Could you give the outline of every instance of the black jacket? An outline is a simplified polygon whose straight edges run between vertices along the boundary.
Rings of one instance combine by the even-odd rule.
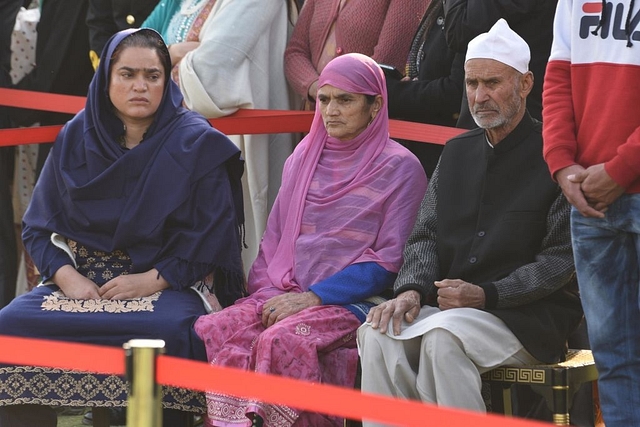
[[[112,35],[119,31],[130,28],[139,28],[158,3],[158,0],[89,0],[89,8],[87,14],[86,21],[89,31],[89,40],[90,48],[99,57],[105,44]]]
[[[404,81],[391,77],[386,78],[390,118],[447,126],[455,126],[459,115],[461,99],[464,88],[464,53],[456,53],[448,47],[445,39],[443,22],[444,18],[442,7],[438,5],[435,12],[438,17],[427,33],[422,48],[417,80]],[[439,145],[409,141],[399,141],[418,157],[428,177],[432,174],[438,161],[443,145]]]
[[[88,31],[85,23],[88,0],[47,0],[42,3],[41,17],[37,28],[36,57],[36,67],[15,86],[19,89],[71,95],[86,96],[89,83],[93,75],[93,68],[90,62],[88,52]],[[73,115],[20,109],[13,109],[12,117],[17,124],[25,126],[38,122],[42,125],[61,124],[70,119]]]
[[[429,31],[422,48],[423,52],[419,69],[418,79],[413,81],[402,81],[387,77],[387,85],[389,104],[389,116],[393,118],[417,122],[449,126],[455,126],[459,112],[463,88],[464,74],[464,53],[457,53],[447,47],[443,26],[435,23]]]

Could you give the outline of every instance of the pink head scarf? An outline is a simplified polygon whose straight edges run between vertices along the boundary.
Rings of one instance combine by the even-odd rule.
[[[371,58],[361,54],[348,54],[333,59],[324,69],[319,77],[318,88],[328,84],[350,93],[382,96],[383,102],[382,108],[368,127],[352,140],[342,141],[328,136],[317,102],[314,119],[309,133],[301,142],[285,164],[281,188],[270,216],[258,256],[249,274],[248,289],[251,295],[258,291],[265,297],[284,291],[303,292],[310,286],[356,262],[376,262],[388,271],[397,272],[402,262],[402,250],[426,187],[424,172],[416,158],[400,145],[389,139],[386,84],[382,70]],[[399,195],[404,185],[412,187],[411,195]]]

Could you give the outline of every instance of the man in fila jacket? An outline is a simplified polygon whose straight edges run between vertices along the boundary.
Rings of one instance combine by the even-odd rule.
[[[543,119],[544,155],[553,176],[572,205],[571,230],[578,280],[592,348],[599,373],[599,386],[602,411],[607,427],[640,425],[640,310],[639,296],[640,266],[640,108],[637,103],[640,98],[640,4],[632,0],[559,0],[554,25],[554,39],[545,79],[543,97]]]

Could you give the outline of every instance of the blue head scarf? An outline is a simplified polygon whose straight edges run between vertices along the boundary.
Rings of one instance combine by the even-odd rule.
[[[125,250],[132,259],[134,272],[143,272],[155,267],[174,288],[183,288],[213,272],[216,278],[216,293],[223,304],[229,304],[243,292],[240,252],[243,217],[241,178],[243,165],[238,148],[223,135],[211,127],[204,117],[182,107],[183,98],[178,87],[170,78],[170,65],[159,55],[165,69],[165,85],[163,97],[153,121],[140,144],[130,151],[117,142],[124,132],[123,124],[116,114],[108,95],[110,69],[114,51],[121,42],[133,34],[143,31],[162,40],[159,34],[149,29],[130,29],[115,34],[104,48],[99,67],[90,85],[85,108],[63,127],[47,160],[24,218],[26,247],[49,238],[52,231],[101,251]],[[40,269],[50,261],[35,256],[34,260]],[[158,43],[160,48],[169,56],[164,43]]]

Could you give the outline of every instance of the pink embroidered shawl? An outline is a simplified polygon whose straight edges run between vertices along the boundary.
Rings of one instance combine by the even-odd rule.
[[[397,272],[402,262],[402,250],[413,224],[418,207],[426,188],[426,177],[418,161],[408,150],[389,138],[386,84],[382,71],[371,58],[360,54],[348,54],[333,59],[321,73],[318,87],[328,84],[352,93],[383,96],[383,106],[371,124],[353,140],[342,142],[327,135],[318,105],[309,134],[303,139],[284,166],[282,185],[270,216],[257,258],[248,276],[248,289],[252,297],[268,298],[283,291],[304,292],[312,285],[355,263],[376,262],[388,271]]]

